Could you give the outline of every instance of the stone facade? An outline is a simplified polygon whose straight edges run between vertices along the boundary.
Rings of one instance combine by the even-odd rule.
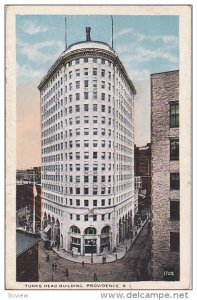
[[[50,238],[56,242],[67,251],[74,251],[81,255],[92,253],[102,254],[105,250],[110,251],[119,244],[122,240],[130,235],[134,214],[134,122],[133,118],[135,89],[116,53],[110,46],[104,43],[89,40],[71,45],[66,49],[48,72],[39,85],[41,96],[42,152],[42,198],[43,208],[42,213],[43,229],[50,232]]]
[[[152,230],[152,274],[153,280],[179,280],[179,201],[180,197],[179,188],[179,115],[178,111],[179,107],[179,71],[172,71],[151,75],[151,138],[152,154],[151,158],[152,180]]]

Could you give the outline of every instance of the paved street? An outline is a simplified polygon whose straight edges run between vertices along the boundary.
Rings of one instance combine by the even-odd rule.
[[[63,282],[89,282],[94,281],[94,273],[98,274],[97,275],[98,281],[109,282],[132,281],[143,280],[147,280],[146,274],[147,273],[143,271],[148,263],[148,259],[150,254],[151,241],[151,237],[148,232],[148,228],[147,224],[146,224],[135,241],[135,242],[123,258],[117,261],[104,264],[85,264],[84,267],[79,263],[73,262],[59,257],[56,253],[52,251],[48,251],[44,249],[42,240],[39,244],[39,270],[40,268],[39,277],[39,281],[44,282],[56,281]],[[52,264],[57,264],[57,270],[52,270]],[[46,262],[47,253],[50,257],[49,262]],[[67,268],[68,270],[68,276],[64,275]]]

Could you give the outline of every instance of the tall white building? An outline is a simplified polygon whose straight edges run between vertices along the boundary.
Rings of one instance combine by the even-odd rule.
[[[90,28],[86,28],[86,41],[79,42],[71,45],[65,50],[49,70],[39,85],[41,105],[42,155],[42,219],[43,229],[48,233],[50,238],[67,251],[74,251],[81,255],[92,253],[100,254],[106,251],[110,251],[126,238],[130,236],[134,214],[134,96],[136,92],[132,82],[129,78],[123,65],[114,50],[106,43],[90,40]]]

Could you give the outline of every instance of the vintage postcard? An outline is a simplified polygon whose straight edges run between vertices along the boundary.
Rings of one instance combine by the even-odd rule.
[[[191,26],[192,6],[187,5],[139,6],[67,6],[9,5],[5,7],[6,23],[6,276],[5,289],[58,289],[92,289],[128,289],[192,289],[191,224],[191,102]]]

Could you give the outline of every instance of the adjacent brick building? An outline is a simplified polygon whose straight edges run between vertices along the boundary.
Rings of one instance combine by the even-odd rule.
[[[179,280],[179,205],[180,201],[179,182],[179,71],[170,71],[151,75],[151,138],[152,154],[151,158],[152,180],[152,225],[152,274],[153,280]]]

